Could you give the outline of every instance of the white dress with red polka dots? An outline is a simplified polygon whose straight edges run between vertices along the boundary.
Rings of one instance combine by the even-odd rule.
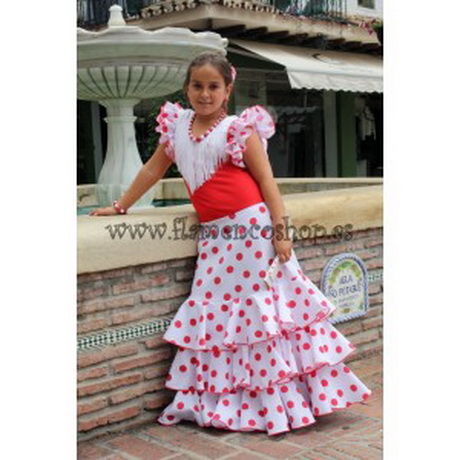
[[[365,400],[372,393],[342,361],[356,348],[326,319],[336,308],[303,272],[293,250],[290,261],[277,265],[271,285],[263,281],[276,255],[268,230],[272,224],[269,210],[265,202],[262,201],[202,224],[210,233],[198,239],[198,252],[196,268],[190,293],[178,310],[163,338],[178,347],[166,381],[166,387],[177,391],[174,398],[157,419],[162,425],[173,425],[185,419],[201,425],[237,431],[264,431],[272,435],[313,424],[317,417]],[[158,131],[162,133],[161,142],[168,142],[167,153],[177,164],[191,191],[195,190],[212,177],[226,158],[243,169],[244,140],[255,128],[266,147],[266,139],[273,134],[274,126],[267,112],[259,106],[246,109],[240,117],[228,117],[208,137],[212,146],[221,150],[214,154],[221,159],[205,167],[200,153],[188,161],[194,168],[205,168],[205,172],[183,167],[187,156],[193,156],[196,152],[187,130],[192,111],[167,102],[160,113]]]

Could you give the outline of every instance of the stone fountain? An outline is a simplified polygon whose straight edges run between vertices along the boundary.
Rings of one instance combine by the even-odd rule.
[[[154,31],[147,31],[139,27],[126,25],[122,15],[122,7],[112,4],[107,28],[99,32],[92,32],[77,28],[78,84],[78,99],[97,101],[107,109],[106,117],[108,138],[106,157],[98,179],[96,194],[99,206],[107,206],[120,197],[127,189],[143,165],[136,143],[134,124],[134,106],[142,100],[171,94],[181,88],[189,62],[198,54],[204,51],[217,51],[225,54],[227,40],[212,32],[193,33],[189,29],[168,27]],[[154,192],[153,188],[137,201],[136,206],[150,206]]]

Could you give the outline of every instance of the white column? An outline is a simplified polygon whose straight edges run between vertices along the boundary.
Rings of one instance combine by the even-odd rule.
[[[132,109],[140,101],[135,99],[126,99],[124,100],[106,100],[99,102],[107,108],[107,116],[105,120],[108,126],[107,138],[108,142],[105,161],[98,179],[96,190],[96,195],[100,206],[107,206],[112,204],[113,200],[120,198],[129,187],[143,165],[137,146],[135,135],[134,122],[136,118]],[[133,206],[150,206],[154,192],[154,186],[136,202]]]

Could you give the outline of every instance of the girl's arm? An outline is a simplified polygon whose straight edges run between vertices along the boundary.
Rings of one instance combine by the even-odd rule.
[[[133,181],[128,189],[118,201],[119,205],[126,210],[130,207],[145,193],[163,177],[173,162],[165,153],[166,143],[161,143],[157,148],[151,157],[143,166]],[[113,208],[110,207],[97,209],[91,212],[90,215],[99,215],[116,214],[116,212],[112,212]]]
[[[254,129],[253,132],[248,138],[246,142],[246,149],[243,156],[243,160],[249,171],[257,182],[261,190],[264,200],[269,208],[274,229],[274,235],[273,242],[281,263],[290,259],[292,248],[292,242],[288,237],[285,219],[285,207],[278,186],[275,181],[270,163],[259,136]]]

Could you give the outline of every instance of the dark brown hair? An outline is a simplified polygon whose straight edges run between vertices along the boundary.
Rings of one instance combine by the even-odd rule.
[[[184,93],[186,94],[186,90],[190,82],[191,74],[193,69],[201,67],[207,64],[211,65],[219,71],[223,78],[226,86],[234,82],[233,81],[231,67],[230,62],[221,54],[217,52],[202,52],[192,60],[187,70],[183,88]],[[227,110],[227,103],[224,103],[225,110]]]

